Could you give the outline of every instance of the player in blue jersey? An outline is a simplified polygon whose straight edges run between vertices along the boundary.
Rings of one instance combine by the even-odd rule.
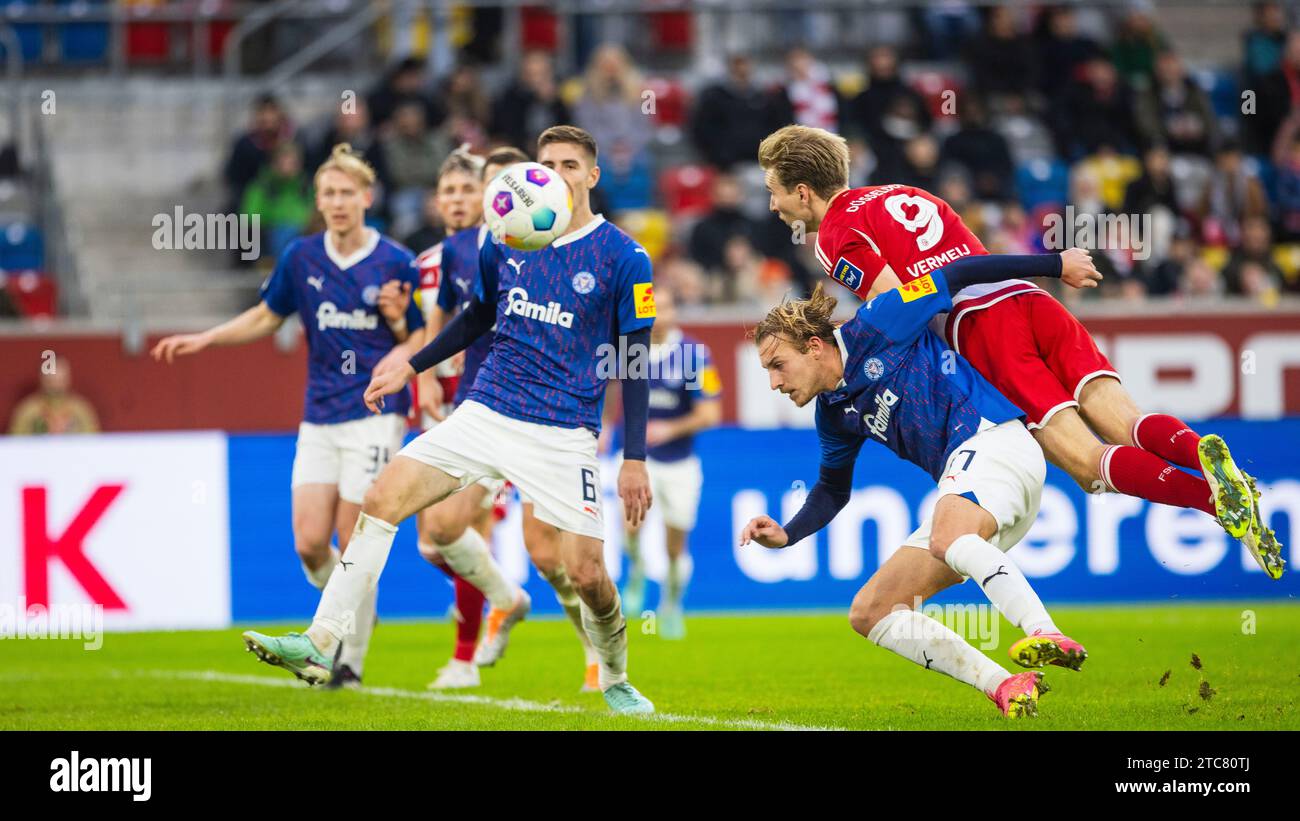
[[[363,223],[366,210],[373,200],[374,169],[342,143],[315,174],[316,204],[326,223],[326,231],[296,240],[285,249],[262,289],[260,303],[226,323],[200,333],[172,336],[161,340],[153,350],[153,358],[171,362],[175,356],[197,353],[209,347],[244,344],[274,333],[291,313],[300,315],[308,346],[308,377],[303,421],[299,429],[291,483],[295,548],[309,582],[322,590],[345,552],[368,487],[402,444],[409,398],[397,396],[383,415],[367,415],[362,398],[372,370],[384,356],[423,327],[423,318],[408,296],[418,284],[413,253]],[[358,685],[374,621],[374,592],[359,607],[338,661],[337,685]],[[338,549],[330,548],[333,533],[337,533]]]
[[[534,507],[537,518],[561,531],[560,555],[581,600],[584,628],[600,657],[599,682],[607,704],[619,713],[653,712],[653,705],[628,682],[626,624],[616,590],[604,567],[601,485],[596,446],[605,381],[600,368],[609,351],[648,347],[655,309],[649,257],[629,236],[590,211],[590,191],[600,179],[596,143],[586,131],[570,126],[556,126],[540,135],[538,161],[562,176],[573,192],[573,214],[568,231],[544,250],[515,252],[493,241],[483,244],[474,299],[408,365],[377,371],[365,397],[372,410],[380,410],[385,396],[401,392],[412,377],[463,349],[496,324],[492,348],[465,400],[446,421],[407,445],[385,469],[368,493],[350,545],[348,572],[333,575],[307,634],[274,637],[247,632],[261,658],[309,681],[329,681],[329,658],[345,632],[347,616],[376,584],[388,556],[398,521],[483,477],[507,478]],[[620,368],[626,429],[625,459],[617,483],[627,519],[638,525],[652,500],[645,464],[648,383],[640,371]],[[447,564],[478,586],[492,602],[513,595],[515,604],[507,620],[516,620],[528,607],[522,590],[509,584],[486,551],[463,545],[442,552]]]
[[[717,426],[721,420],[721,383],[707,346],[683,332],[676,320],[675,302],[671,292],[659,286],[655,293],[657,316],[651,332],[649,410],[646,465],[651,479],[652,493],[663,518],[668,565],[656,615],[658,636],[677,640],[686,636],[682,602],[692,568],[686,541],[695,524],[703,481],[702,468],[693,448],[695,433]],[[630,560],[629,576],[621,595],[628,613],[639,614],[644,603],[645,576],[640,541],[640,527],[628,527],[624,546]]]
[[[417,514],[420,555],[454,578],[457,642],[451,659],[439,671],[429,689],[469,688],[480,685],[479,666],[492,666],[503,655],[509,634],[502,630],[510,611],[494,607],[488,616],[486,635],[479,641],[484,594],[456,573],[442,559],[442,546],[467,539],[486,550],[491,537],[496,497],[503,492],[504,480],[485,478]],[[447,321],[472,301],[480,247],[489,237],[482,220],[482,183],[509,165],[530,160],[518,148],[506,147],[492,150],[485,161],[465,151],[455,151],[442,167],[437,190],[437,203],[448,232],[448,238],[416,257],[421,270],[421,299],[426,321],[423,343],[431,342]],[[583,629],[578,597],[559,558],[558,535],[552,527],[535,519],[531,502],[522,504],[524,541],[538,572],[555,588],[557,599],[575,626],[583,647],[585,664],[582,692],[598,692],[598,660]],[[454,358],[418,375],[417,396],[424,409],[422,429],[427,430],[444,418],[444,398],[454,406],[463,402],[490,347],[493,335],[489,330],[464,351],[458,368]],[[452,386],[453,397],[444,397],[443,382]]]
[[[1087,656],[1082,646],[1061,633],[1023,574],[1005,554],[1024,537],[1036,518],[1045,474],[1045,457],[1023,423],[1023,414],[926,326],[933,317],[951,309],[951,293],[971,284],[1005,277],[1005,270],[989,257],[968,257],[874,298],[839,328],[830,321],[836,301],[817,288],[811,298],[774,307],[753,332],[770,384],[800,406],[816,400],[816,427],[821,444],[820,476],[800,511],[784,527],[765,515],[749,521],[741,535],[742,546],[752,540],[770,549],[795,544],[826,526],[850,498],[855,458],[866,441],[876,441],[925,470],[938,484],[938,498],[933,513],[907,540],[901,548],[873,576],[854,598],[849,619],[855,630],[880,646],[980,689],[1009,717],[1036,713],[1038,695],[1046,689],[1038,672],[1012,675],[939,622],[920,613],[919,602],[971,576],[1001,613],[1024,632],[1032,650],[1016,657],[1026,667],[1054,663],[1077,670]],[[1074,287],[1094,286],[1100,276],[1095,271],[1065,278]],[[1058,256],[1054,275],[1062,276]]]

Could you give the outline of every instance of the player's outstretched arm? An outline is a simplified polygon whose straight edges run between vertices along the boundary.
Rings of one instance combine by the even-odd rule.
[[[410,358],[410,366],[415,373],[423,372],[467,348],[494,325],[496,312],[495,306],[483,303],[476,295],[465,308],[446,324],[433,340]]]
[[[1012,255],[981,255],[964,257],[940,268],[952,295],[970,285],[995,282],[1013,277],[1042,277],[1059,278],[1074,288],[1096,287],[1102,278],[1092,262],[1089,251],[1079,248],[1073,248],[1059,254]]]
[[[766,547],[778,548],[797,543],[830,523],[849,500],[851,493],[853,466],[852,462],[840,467],[821,466],[819,480],[809,492],[801,509],[784,527],[777,526],[775,530],[762,520],[772,521],[766,517],[758,517],[750,522],[742,533],[741,544],[745,544],[751,539]]]
[[[264,301],[224,323],[200,333],[169,336],[158,342],[150,353],[156,361],[165,361],[170,364],[176,356],[195,354],[211,346],[230,346],[244,344],[271,334],[283,323],[284,317],[271,310]]]

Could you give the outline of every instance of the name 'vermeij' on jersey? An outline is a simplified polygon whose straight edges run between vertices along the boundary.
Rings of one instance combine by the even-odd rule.
[[[978,431],[982,419],[997,425],[1024,415],[926,326],[933,316],[951,308],[948,286],[940,270],[873,298],[835,332],[844,364],[844,378],[838,389],[820,394],[816,401],[816,426],[821,443],[823,464],[839,467],[853,463],[864,441],[873,440],[885,445],[902,458],[921,467],[937,481],[952,452]]]
[[[649,420],[668,420],[681,418],[692,412],[696,402],[717,399],[721,394],[721,381],[706,345],[675,327],[662,343],[652,345],[650,359],[652,366],[649,390]],[[693,451],[694,435],[686,435],[648,448],[647,457],[662,462],[677,461],[689,457]]]
[[[369,228],[363,246],[345,259],[334,249],[326,231],[293,241],[282,253],[270,277],[263,284],[260,297],[273,312],[282,317],[298,312],[303,325],[309,352],[304,421],[317,424],[332,424],[362,418],[370,414],[362,399],[373,368],[398,342],[376,307],[382,285],[392,279],[409,284],[413,293],[420,285],[414,255],[403,246]],[[409,408],[409,392],[403,391],[387,399],[385,412],[405,414]],[[406,320],[410,333],[424,327],[424,320],[414,298],[407,307]]]
[[[480,249],[479,277],[475,279],[476,296],[483,302],[497,305],[496,337],[467,397],[515,419],[567,428],[584,427],[598,432],[605,381],[597,375],[603,345],[617,345],[617,337],[651,326],[655,313],[650,257],[631,237],[598,215],[591,223],[536,252],[515,251],[490,239]]]

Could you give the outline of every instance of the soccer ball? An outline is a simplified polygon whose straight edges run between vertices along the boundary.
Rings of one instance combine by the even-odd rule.
[[[498,173],[486,187],[483,209],[487,226],[497,240],[517,250],[532,251],[546,247],[567,230],[572,214],[572,195],[567,183],[554,171],[534,162],[524,162],[507,167]]]

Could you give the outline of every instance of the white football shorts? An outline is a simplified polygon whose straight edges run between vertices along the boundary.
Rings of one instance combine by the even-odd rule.
[[[357,504],[362,504],[367,489],[390,459],[401,449],[406,427],[406,418],[393,412],[332,424],[317,424],[304,422],[300,424],[292,473],[292,487],[308,484],[324,484],[337,485],[340,499]]]
[[[1046,470],[1046,462],[1041,448],[1020,420],[1013,420],[996,425],[984,419],[977,433],[957,448],[950,456],[938,485],[939,497],[950,495],[966,496],[991,514],[997,522],[998,530],[989,541],[1005,553],[1022,540],[1037,518]],[[928,517],[903,545],[928,550],[933,518]]]
[[[398,454],[443,471],[460,481],[461,488],[484,478],[510,481],[528,503],[533,503],[535,517],[562,530],[603,540],[602,490],[595,434],[584,428],[567,428],[528,422],[507,417],[478,402],[465,401],[443,422],[406,445]]]

